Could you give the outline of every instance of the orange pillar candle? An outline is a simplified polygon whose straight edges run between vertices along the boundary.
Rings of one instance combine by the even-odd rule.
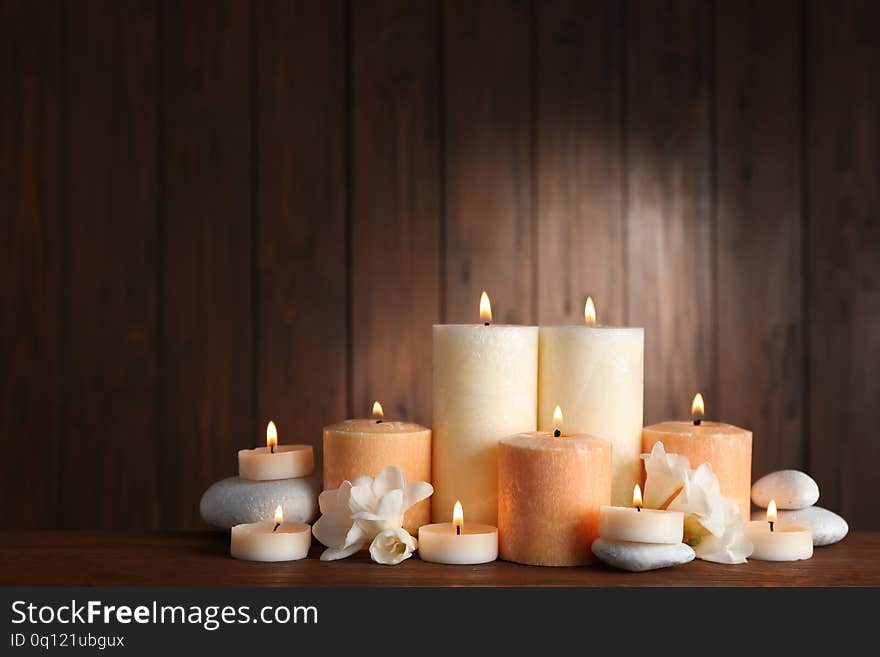
[[[422,481],[431,482],[431,429],[415,423],[384,419],[381,405],[377,401],[373,406],[373,419],[351,419],[325,427],[323,431],[323,490],[332,490],[338,488],[344,480],[354,481],[357,477],[365,475],[375,477],[385,466],[397,465],[403,472],[407,482]],[[414,535],[419,527],[430,522],[430,498],[418,503],[406,512],[403,526]]]
[[[585,434],[565,435],[558,429],[553,432],[531,432],[514,435],[500,441],[498,456],[498,515],[500,554],[502,559],[526,564],[549,566],[571,566],[591,563],[596,560],[590,549],[598,535],[599,515],[601,506],[610,504],[612,483],[612,447],[610,442]]]
[[[704,462],[708,462],[719,481],[722,495],[735,501],[743,518],[749,520],[750,514],[752,432],[729,424],[703,421],[704,407],[702,396],[697,393],[692,406],[693,421],[668,421],[646,427],[642,430],[642,451],[649,454],[657,441],[662,442],[667,453],[675,453],[687,457],[692,468],[696,468]]]

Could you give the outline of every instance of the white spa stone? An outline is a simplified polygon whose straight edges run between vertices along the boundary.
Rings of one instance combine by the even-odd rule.
[[[601,561],[614,567],[632,572],[640,572],[674,566],[690,562],[695,558],[695,552],[691,547],[683,543],[671,544],[655,544],[615,541],[600,538],[593,543],[592,550],[595,556]]]
[[[285,522],[311,524],[317,516],[318,508],[317,499],[320,488],[320,478],[316,476],[260,482],[245,480],[238,477],[230,477],[215,483],[204,492],[200,504],[200,513],[203,520],[208,524],[221,529],[229,529],[236,525],[272,519],[277,505],[281,505]]]
[[[819,488],[815,480],[805,473],[797,470],[781,470],[766,475],[755,482],[751,489],[751,497],[754,504],[762,508],[767,508],[771,500],[775,500],[779,510],[786,509],[790,510],[801,509],[814,505],[819,498]]]
[[[778,511],[778,521],[781,524],[798,524],[808,526],[812,533],[813,545],[817,547],[830,545],[839,541],[845,537],[848,532],[848,523],[839,515],[822,507],[813,506],[802,509]],[[766,520],[766,513],[762,511],[753,513],[752,520],[759,521]]]

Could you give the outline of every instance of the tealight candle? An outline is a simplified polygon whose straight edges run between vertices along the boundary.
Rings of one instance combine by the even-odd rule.
[[[485,563],[496,560],[498,555],[498,532],[496,527],[482,524],[464,524],[462,504],[457,501],[453,513],[453,522],[431,524],[420,527],[418,533],[418,549],[420,558],[424,561],[456,565]]]
[[[238,559],[266,562],[291,561],[301,559],[307,556],[311,543],[311,526],[300,523],[284,523],[282,508],[278,505],[275,512],[274,520],[254,523],[235,525],[231,531],[231,555]]]
[[[667,452],[682,455],[688,458],[691,467],[695,468],[708,461],[719,481],[722,495],[736,500],[741,515],[746,520],[750,518],[752,432],[729,424],[703,420],[705,407],[702,395],[697,393],[693,401],[691,411],[693,421],[668,421],[646,427],[642,430],[642,452],[650,454],[656,441],[662,442]]]
[[[277,427],[272,420],[267,424],[267,446],[253,449],[247,449],[238,451],[239,476],[244,479],[259,481],[264,481],[303,477],[312,474],[314,467],[314,458],[312,445],[278,445]]]
[[[775,500],[771,500],[767,510],[767,522],[753,521],[747,524],[745,530],[746,537],[752,542],[754,548],[751,557],[755,559],[769,561],[791,561],[808,559],[813,556],[813,547],[812,532],[807,526],[795,524],[783,525],[776,525],[777,511]]]
[[[684,518],[681,512],[646,509],[642,509],[642,499],[640,487],[636,484],[633,491],[633,507],[604,506],[600,508],[599,533],[602,538],[607,540],[659,544],[677,544],[682,542],[683,536]]]

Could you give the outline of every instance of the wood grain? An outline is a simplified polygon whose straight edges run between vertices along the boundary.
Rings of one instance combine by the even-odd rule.
[[[645,424],[688,416],[694,392],[702,391],[711,417],[712,402],[716,397],[714,344],[713,255],[710,118],[711,80],[710,6],[700,1],[679,0],[665,3],[631,3],[626,6],[626,169],[627,295],[627,324],[645,327]]]
[[[57,492],[58,446],[62,436],[60,417],[62,397],[60,378],[63,370],[61,353],[63,281],[63,141],[61,80],[62,76],[62,16],[57,2],[0,1],[0,213],[3,229],[0,244],[0,278],[4,283],[0,301],[0,391],[0,437],[5,453],[0,462],[0,504],[9,523],[16,526],[39,526],[59,521],[54,515]]]
[[[880,444],[871,428],[880,391],[877,373],[880,354],[880,226],[877,210],[880,197],[880,5],[872,2],[849,2],[832,5],[814,1],[808,5],[807,23],[808,209],[808,285],[809,393],[807,406],[810,437],[810,467],[822,490],[822,504],[838,510],[855,526],[878,527],[880,501],[875,466],[880,458]]]
[[[585,297],[593,296],[601,323],[609,325],[622,325],[625,317],[625,246],[622,211],[621,32],[621,4],[612,1],[582,2],[575,0],[536,2],[536,129],[536,187],[537,315],[539,323],[583,323]]]
[[[373,400],[381,400],[387,415],[431,424],[431,324],[439,322],[441,237],[440,209],[439,60],[439,12],[434,3],[397,0],[377,4],[352,4],[352,111],[351,118],[352,152],[351,282],[352,286],[352,412],[357,417],[369,416]]]
[[[250,15],[248,5],[233,0],[206,5],[167,3],[164,8],[163,93],[164,169],[164,265],[162,273],[162,305],[160,476],[161,526],[188,527],[198,526],[198,501],[203,490],[215,480],[235,473],[236,449],[255,442],[252,406],[252,293]]]
[[[531,120],[531,55],[530,4],[523,2],[480,0],[453,0],[443,3],[445,98],[445,218],[446,269],[444,297],[445,323],[478,322],[481,290],[487,290],[492,301],[495,323],[534,323],[534,273]]]
[[[321,445],[323,425],[343,419],[347,411],[347,307],[345,131],[345,51],[342,1],[321,3],[262,1],[256,4],[256,202],[256,229],[257,369],[256,373],[257,417],[248,434],[236,437],[238,448],[264,441],[266,423],[271,417],[277,422],[282,442]],[[314,454],[320,468],[321,449]]]
[[[61,474],[58,522],[64,526],[153,527],[157,521],[157,411],[158,197],[158,87],[157,9],[152,3],[107,1],[87,3],[69,15],[66,63],[67,211],[69,328],[66,337],[64,440],[60,446]]]
[[[789,28],[800,23],[800,2],[720,3],[716,14],[717,122],[717,277],[719,397],[709,415],[753,430],[753,479],[777,469],[806,467],[803,434],[804,361],[801,208],[801,45],[799,32]]]
[[[239,561],[229,557],[229,535],[225,532],[130,533],[41,531],[10,532],[0,532],[0,586],[205,586],[282,587],[530,587],[545,586],[568,587],[779,587],[825,587],[880,586],[880,532],[855,532],[836,545],[816,549],[812,559],[798,562],[765,562],[753,560],[741,565],[721,565],[697,560],[679,567],[641,573],[626,573],[604,565],[564,568],[526,566],[500,561],[474,566],[451,566],[424,562],[414,557],[392,568],[372,563],[366,552],[335,562],[320,562],[321,545],[314,544],[309,558],[295,562],[263,563]]]

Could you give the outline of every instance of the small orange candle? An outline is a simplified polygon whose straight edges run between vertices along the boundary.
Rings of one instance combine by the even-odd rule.
[[[646,427],[642,430],[642,451],[649,454],[657,441],[662,442],[667,453],[675,453],[687,457],[693,469],[708,461],[719,480],[722,494],[736,501],[741,515],[747,521],[750,517],[752,432],[729,424],[703,420],[705,405],[701,394],[697,393],[692,404],[692,421],[668,421]]]
[[[568,435],[562,432],[562,413],[557,405],[554,415],[554,432],[527,432],[501,440],[499,444],[499,501],[498,508],[500,555],[502,559],[526,564],[550,566],[568,566],[592,563],[596,559],[591,551],[592,542],[598,537],[599,511],[602,506],[610,504],[612,472],[612,446],[608,441],[585,434]]]

